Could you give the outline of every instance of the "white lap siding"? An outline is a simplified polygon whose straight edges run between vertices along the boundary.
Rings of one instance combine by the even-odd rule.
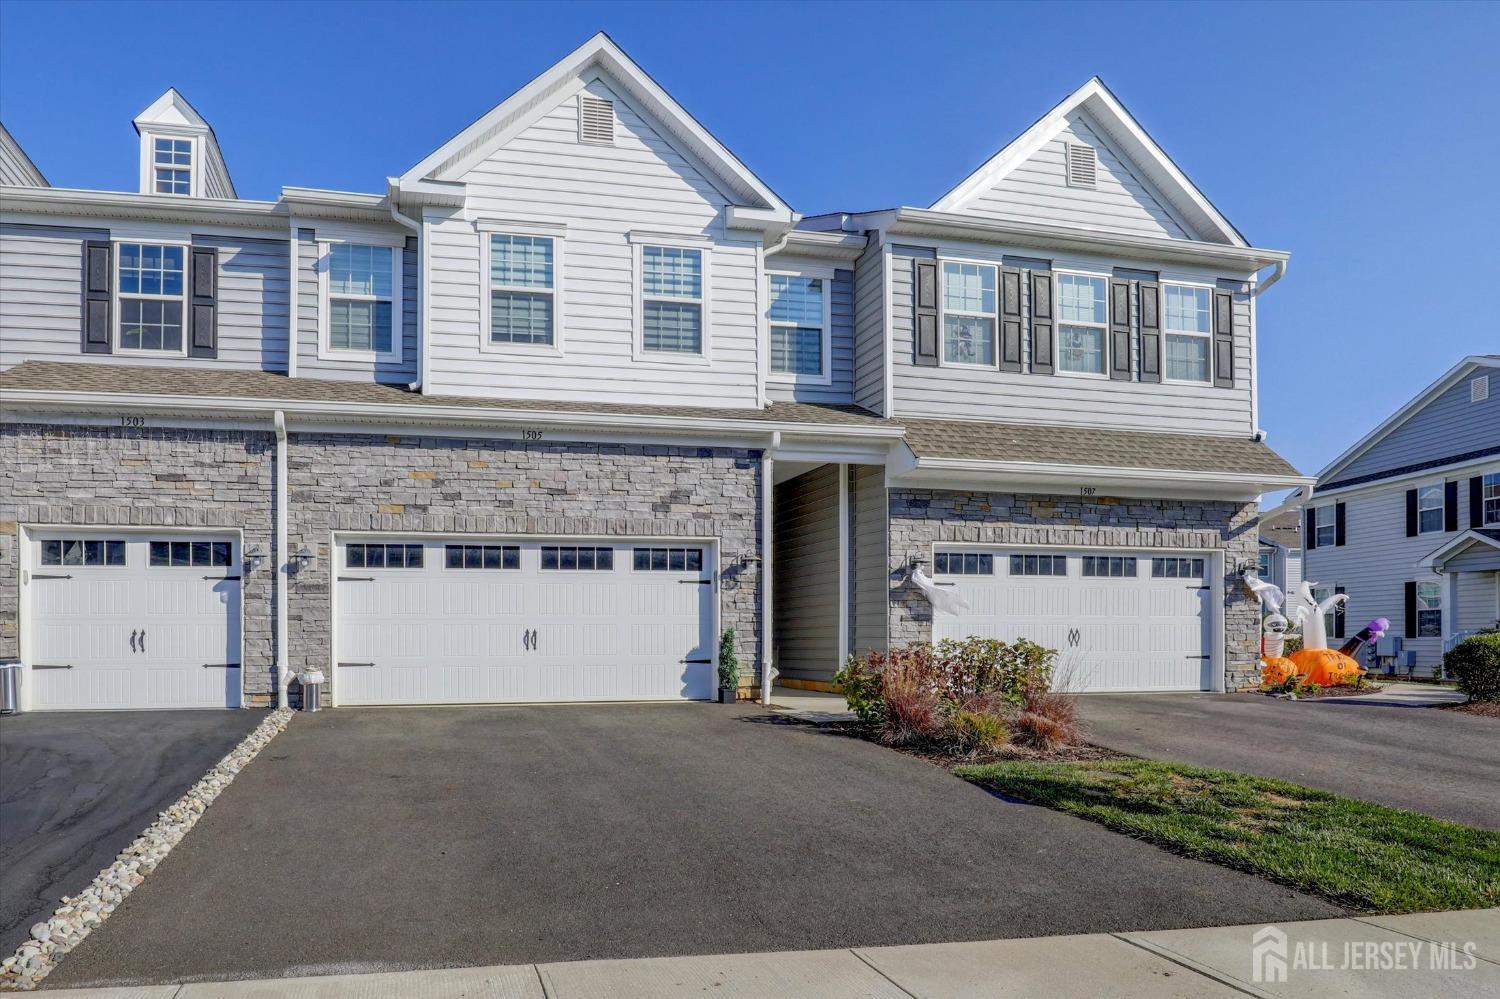
[[[830,681],[839,664],[839,562],[841,551],[839,532],[839,465],[829,464],[777,485],[774,507],[774,629],[775,659],[780,676],[812,680]]]
[[[418,239],[408,236],[401,251],[402,301],[399,334],[402,347],[401,362],[370,362],[320,356],[320,311],[322,305],[318,274],[319,259],[323,248],[317,241],[317,229],[299,226],[296,246],[297,266],[297,372],[299,377],[377,382],[387,384],[407,384],[417,380],[419,373],[418,319],[420,306],[419,295],[420,284]],[[380,246],[391,237],[382,233]]]
[[[890,578],[888,531],[888,506],[884,466],[850,465],[849,491],[851,543],[851,627],[850,652],[860,656],[871,650],[883,651],[889,647],[888,629]]]

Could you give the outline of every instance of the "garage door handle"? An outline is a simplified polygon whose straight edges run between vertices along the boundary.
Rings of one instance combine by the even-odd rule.
[[[337,577],[341,581],[374,581],[374,577],[341,576]]]
[[[214,580],[237,581],[241,580],[243,576],[237,575],[216,576],[214,575],[205,575],[201,578],[205,580]]]
[[[338,662],[337,665],[340,668],[366,668],[375,666],[375,662]]]
[[[129,640],[131,648],[134,653],[137,649],[137,630],[132,630]]]
[[[73,668],[73,664],[51,664],[33,663],[31,669],[38,670],[69,670]]]
[[[35,580],[44,579],[70,579],[74,577],[70,574],[52,574],[32,573],[31,578]]]
[[[711,585],[713,580],[703,579],[701,580],[679,580],[678,583],[685,585]]]
[[[1209,655],[1191,655],[1184,657],[1191,660],[1207,660],[1212,657]]]
[[[238,669],[242,665],[239,663],[205,663],[202,668],[209,669],[225,668],[228,669]]]
[[[709,664],[713,662],[713,659],[703,658],[697,658],[695,659],[686,659],[680,660],[681,663],[686,664]]]

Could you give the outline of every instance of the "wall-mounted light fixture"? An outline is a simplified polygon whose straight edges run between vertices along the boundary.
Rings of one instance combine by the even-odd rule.
[[[304,544],[294,553],[290,554],[288,569],[289,573],[294,574],[298,573],[307,567],[315,558],[315,554]]]
[[[259,545],[252,545],[250,548],[242,553],[243,570],[247,573],[253,572],[266,557]]]

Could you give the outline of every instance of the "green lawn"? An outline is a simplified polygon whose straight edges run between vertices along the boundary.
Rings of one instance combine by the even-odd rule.
[[[1191,857],[1230,866],[1315,894],[1354,909],[1384,913],[1477,908],[1500,905],[1500,834],[1407,811],[1364,802],[1278,780],[1218,770],[1149,761],[1121,760],[1083,763],[1006,763],[959,767],[954,773],[985,788],[1095,821],[1118,831]]]

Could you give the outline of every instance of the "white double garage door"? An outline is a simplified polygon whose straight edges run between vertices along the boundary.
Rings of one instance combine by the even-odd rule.
[[[714,694],[717,603],[714,543],[661,540],[502,539],[362,536],[337,539],[332,547],[332,666],[337,703],[345,705],[704,699]],[[103,530],[32,530],[26,540],[23,646],[25,701],[30,710],[238,707],[241,694],[241,547],[238,535],[183,533],[142,534]],[[271,572],[268,560],[260,559],[258,571]]]
[[[1023,638],[1058,651],[1054,677],[1056,685],[1083,692],[1214,690],[1221,688],[1222,672],[1216,661],[1214,558],[1206,553],[1169,553],[1112,549],[1038,549],[939,545],[933,552],[934,582],[961,594],[969,609],[956,614],[936,613],[934,620],[934,640],[978,636],[1013,641]]]

